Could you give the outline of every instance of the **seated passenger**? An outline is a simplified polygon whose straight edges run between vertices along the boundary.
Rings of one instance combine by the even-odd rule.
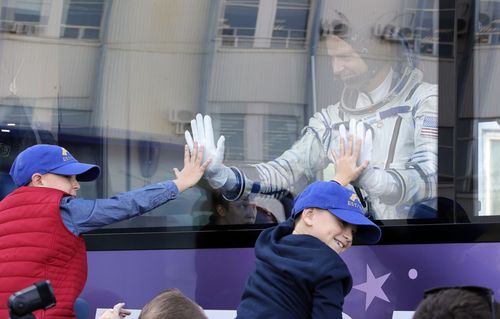
[[[212,191],[212,198],[213,212],[209,218],[209,225],[227,225],[250,224],[254,224],[257,216],[257,208],[255,202],[251,199],[244,199],[230,202],[224,199],[219,191]]]

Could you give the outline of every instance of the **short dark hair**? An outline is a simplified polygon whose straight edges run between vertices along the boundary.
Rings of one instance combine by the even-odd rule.
[[[417,308],[413,317],[413,319],[491,319],[492,315],[491,306],[487,299],[477,293],[469,290],[458,288],[452,288],[448,289],[444,289],[426,296],[420,303]],[[496,302],[493,306],[498,310],[498,305]]]
[[[159,294],[143,307],[138,319],[207,319],[201,307],[193,301],[187,297],[179,290],[175,288],[171,288],[164,291]]]

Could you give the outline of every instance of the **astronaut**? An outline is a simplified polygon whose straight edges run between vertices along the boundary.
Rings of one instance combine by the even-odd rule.
[[[367,208],[375,219],[407,219],[410,205],[436,196],[437,172],[437,149],[438,95],[437,86],[424,82],[422,72],[415,67],[413,56],[400,29],[391,24],[369,24],[364,21],[374,21],[370,17],[378,15],[358,1],[353,1],[358,3],[357,23],[353,23],[343,11],[333,10],[337,18],[333,24],[325,24],[321,37],[331,58],[332,71],[342,82],[344,86],[339,103],[329,106],[314,114],[294,145],[277,158],[266,163],[259,163],[240,168],[223,165],[224,139],[222,135],[215,146],[212,126],[210,117],[198,115],[191,123],[193,136],[186,131],[186,139],[189,145],[193,145],[193,140],[205,145],[206,155],[212,157],[212,163],[205,172],[205,176],[212,187],[222,190],[226,199],[235,200],[254,192],[278,197],[287,192],[298,192],[295,186],[303,180],[311,181],[334,160],[328,154],[339,145],[339,138],[347,138],[347,131],[357,139],[364,140],[359,161],[370,160],[370,165],[353,184],[368,204]],[[393,18],[390,23],[402,23]]]

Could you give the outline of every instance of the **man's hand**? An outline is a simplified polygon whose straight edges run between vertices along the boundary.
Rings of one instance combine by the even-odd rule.
[[[114,309],[108,309],[102,313],[99,319],[121,319],[131,314],[131,312],[123,308],[125,304],[126,303],[118,303],[112,308]]]
[[[211,159],[206,160],[202,165],[203,153],[203,146],[198,147],[198,143],[194,143],[193,150],[190,155],[188,145],[185,146],[184,157],[184,167],[181,172],[176,168],[174,168],[176,179],[172,181],[175,183],[180,193],[181,192],[193,186],[200,180],[211,161]]]
[[[211,186],[216,189],[222,187],[226,182],[231,171],[230,169],[223,164],[224,154],[224,143],[225,139],[223,135],[218,139],[217,146],[215,146],[213,129],[212,124],[211,117],[207,115],[203,117],[201,114],[197,114],[196,118],[191,121],[192,137],[189,131],[185,131],[185,138],[191,152],[193,151],[195,142],[202,146],[204,146],[205,152],[203,160],[210,157],[211,161],[205,171],[205,176]]]

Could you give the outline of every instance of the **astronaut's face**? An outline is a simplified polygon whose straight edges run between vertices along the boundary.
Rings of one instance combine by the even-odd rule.
[[[365,82],[368,71],[368,67],[364,60],[360,56],[347,42],[336,36],[329,36],[326,42],[328,54],[331,58],[332,67],[334,75],[340,78],[344,82],[346,86],[353,87],[358,87]]]

